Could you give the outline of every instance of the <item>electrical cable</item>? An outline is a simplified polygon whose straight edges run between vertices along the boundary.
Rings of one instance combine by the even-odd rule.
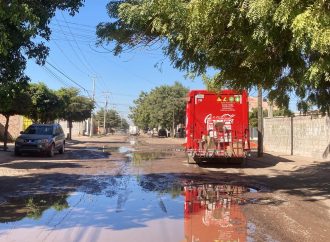
[[[86,89],[81,85],[77,82],[75,81],[70,77],[62,71],[56,67],[48,61],[46,59],[46,63],[51,66],[51,67],[57,71],[69,80],[79,87],[84,91],[89,94],[87,89]]]
[[[76,44],[76,45],[80,51],[81,55],[89,67],[93,74],[94,73],[95,75],[96,71],[95,70],[89,62],[84,54],[84,53],[81,49],[78,43],[77,42],[76,40],[75,42]],[[75,41],[75,35],[74,36],[67,22],[63,13],[62,11],[61,14],[69,30],[71,35],[72,35],[72,36]]]

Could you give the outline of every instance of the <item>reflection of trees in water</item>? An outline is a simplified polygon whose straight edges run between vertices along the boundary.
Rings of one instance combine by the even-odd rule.
[[[140,163],[143,161],[150,161],[159,159],[164,158],[170,154],[169,152],[164,152],[156,151],[154,152],[134,152],[132,156],[132,163],[134,166],[138,166],[142,164]]]
[[[182,194],[182,187],[181,182],[176,179],[173,177],[151,174],[153,175],[143,175],[139,177],[138,184],[143,188],[141,189],[148,192],[152,191],[153,192],[157,192],[161,195],[162,194],[170,194],[174,199]]]
[[[12,222],[21,220],[26,217],[34,219],[38,219],[42,216],[43,212],[50,208],[54,208],[58,212],[70,207],[67,201],[68,194],[62,194],[58,195],[50,194],[46,194],[42,195],[37,195],[29,197],[21,198],[12,198],[9,202],[4,204],[0,206],[0,223],[7,222]]]

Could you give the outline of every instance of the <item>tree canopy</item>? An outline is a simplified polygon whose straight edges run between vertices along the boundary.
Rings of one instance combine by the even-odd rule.
[[[47,123],[52,122],[59,117],[59,113],[64,110],[62,110],[62,106],[60,101],[58,97],[53,90],[49,89],[46,85],[42,83],[36,84],[31,84],[28,91],[32,101],[32,107],[28,115],[35,123]]]
[[[15,56],[16,60],[26,61],[26,57],[31,58],[35,58],[38,63],[43,63],[48,53],[48,48],[45,44],[44,40],[49,41],[51,32],[49,25],[51,18],[54,17],[57,10],[67,10],[72,15],[77,12],[79,8],[83,5],[84,0],[70,0],[42,1],[20,0],[13,0],[11,1],[1,1],[0,6],[0,59],[10,56]]]
[[[72,129],[72,122],[81,122],[91,117],[91,113],[94,108],[94,102],[89,98],[79,95],[79,90],[75,88],[62,88],[54,93],[59,101],[59,105],[60,109],[57,115],[57,118],[67,120],[69,125],[69,139],[71,139]]]
[[[128,124],[126,120],[127,119],[122,118],[118,112],[119,111],[117,111],[113,109],[108,109],[110,110],[106,110],[106,121],[105,125],[106,129],[117,129],[115,128],[127,129],[129,125]],[[104,124],[104,108],[102,108],[96,113],[95,118],[98,122],[99,121],[103,128]]]
[[[292,0],[286,1],[264,0],[196,0],[192,1],[182,0],[142,0],[138,1],[130,0],[110,1],[107,7],[109,15],[112,21],[108,23],[100,23],[97,28],[97,32],[99,39],[98,44],[115,42],[114,53],[119,54],[128,48],[151,45],[158,41],[162,43],[164,52],[170,59],[175,67],[184,70],[198,74],[204,73],[208,67],[212,67],[220,71],[214,76],[214,81],[219,88],[224,85],[239,89],[260,85],[269,92],[269,98],[274,101],[280,106],[288,106],[290,93],[294,92],[299,98],[299,102],[310,102],[319,107],[322,112],[329,112],[330,102],[330,1],[318,0]]]
[[[70,122],[80,122],[86,120],[86,119],[91,117],[91,111],[93,110],[94,106],[94,105],[93,101],[89,98],[79,95],[79,90],[75,88],[62,88],[54,93],[59,97],[59,99],[61,107],[61,111],[59,114],[59,118],[62,119],[66,120]]]
[[[158,128],[158,126],[165,128],[170,128],[174,124],[184,123],[185,119],[185,99],[189,90],[180,84],[181,83],[176,82],[173,86],[164,85],[155,88],[148,93],[144,92],[140,94],[139,98],[134,101],[135,106],[131,107],[131,113],[130,117],[136,125],[143,129],[154,128]]]
[[[8,82],[6,83],[0,83],[0,112],[6,119],[5,127],[4,132],[4,150],[7,150],[9,120],[11,116],[19,114],[20,115],[24,115],[28,114],[29,110],[30,110],[32,105],[30,96],[27,93],[27,85],[22,86],[22,83],[12,82]]]

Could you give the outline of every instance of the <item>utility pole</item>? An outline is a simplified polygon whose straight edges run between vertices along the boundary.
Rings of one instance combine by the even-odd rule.
[[[91,112],[91,117],[90,132],[90,137],[94,136],[93,135],[93,112]],[[95,84],[96,78],[94,77],[92,77],[93,85],[93,94],[92,98],[94,104],[95,101]]]
[[[258,157],[262,157],[263,155],[263,115],[262,100],[262,86],[260,83],[258,86],[258,129]]]
[[[103,128],[103,134],[106,134],[106,118],[107,112],[108,100],[110,92],[103,92],[103,95],[105,95],[105,100],[104,113]]]
[[[106,119],[107,109],[108,101],[108,97],[106,94],[105,99],[107,100],[105,100],[104,115],[103,129],[104,127],[103,131],[103,134],[106,134]]]
[[[173,111],[172,124],[172,138],[176,137],[175,136],[175,124],[174,113],[174,109],[171,111]]]

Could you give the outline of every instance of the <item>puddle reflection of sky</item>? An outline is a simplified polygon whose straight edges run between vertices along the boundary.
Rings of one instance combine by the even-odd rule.
[[[16,221],[14,222],[0,223],[0,241],[20,241],[24,242],[53,241],[96,241],[141,241],[145,242],[152,241],[167,241],[181,242],[196,238],[201,242],[213,241],[217,239],[244,241],[251,239],[250,235],[249,223],[240,207],[245,202],[238,197],[245,192],[251,192],[250,189],[242,186],[209,184],[184,186],[181,190],[175,187],[172,179],[160,182],[159,178],[155,180],[150,177],[138,178],[128,175],[113,177],[95,177],[94,183],[103,184],[98,190],[87,190],[83,187],[77,192],[65,196],[66,200],[56,199],[51,197],[39,199],[35,198],[35,202],[30,204],[28,209],[23,201],[10,213],[10,206],[6,207],[6,213],[0,211],[3,221]],[[34,219],[26,217],[16,222],[17,209],[22,211],[34,209],[38,204],[45,204],[41,210],[41,214]],[[148,185],[158,183],[164,184],[159,187],[153,187]],[[61,201],[62,207],[55,206],[55,201]],[[11,214],[13,219],[7,220]],[[173,188],[169,189],[172,183]]]
[[[82,192],[77,192],[70,195],[67,200],[69,207],[61,211],[57,211],[53,208],[46,210],[39,219],[25,218],[19,221],[0,224],[0,241],[22,241],[15,232],[31,230],[36,233],[27,232],[32,236],[23,241],[49,241],[45,236],[52,231],[71,230],[73,234],[78,228],[88,230],[106,230],[110,237],[114,231],[130,234],[129,230],[145,230],[145,237],[152,226],[156,230],[161,230],[162,226],[164,234],[164,225],[168,224],[169,228],[178,223],[183,225],[183,213],[184,199],[181,195],[174,198],[169,194],[160,194],[156,192],[145,191],[139,186],[135,178],[132,177],[122,184],[116,189],[116,194],[110,197],[102,193],[97,195],[89,194]],[[181,241],[184,236],[183,226],[176,226],[177,241]],[[66,241],[81,241],[76,238],[82,239],[78,232],[73,240]],[[150,241],[147,236],[145,240],[141,238],[134,241]],[[40,237],[33,237],[38,234],[44,234]],[[52,232],[52,240],[55,233]],[[174,231],[168,231],[170,234]],[[99,238],[100,242],[104,240]],[[96,239],[91,241],[99,241]],[[57,240],[60,237],[56,236]]]

